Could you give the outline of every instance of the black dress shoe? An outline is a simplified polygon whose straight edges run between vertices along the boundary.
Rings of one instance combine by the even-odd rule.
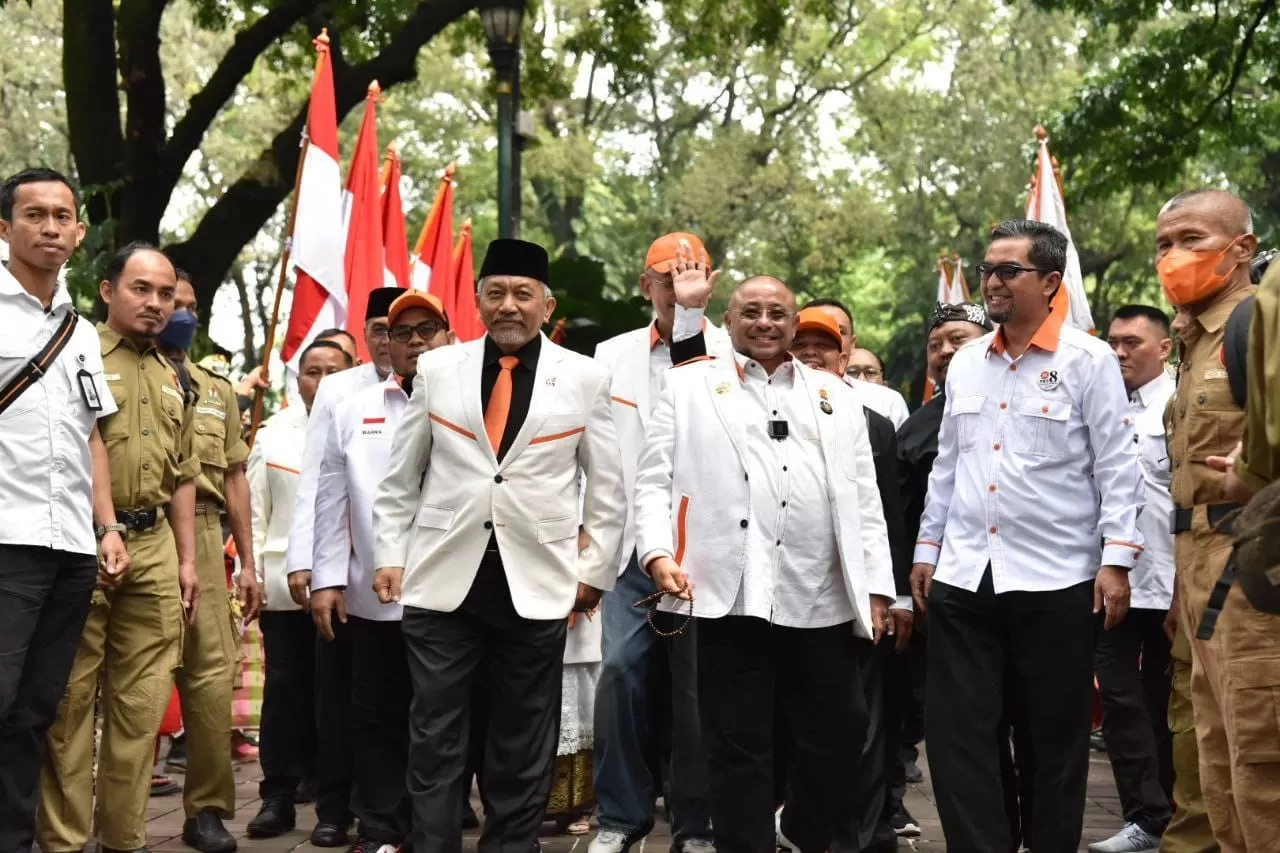
[[[185,821],[182,836],[184,843],[203,853],[233,853],[237,848],[237,842],[226,829],[217,813],[212,810],[205,810]]]
[[[349,842],[348,829],[331,823],[318,823],[314,828],[310,836],[310,843],[314,846],[324,848],[335,848],[348,846]]]
[[[258,839],[273,838],[294,830],[296,822],[296,811],[290,797],[270,799],[264,802],[259,812],[247,826],[248,838]]]

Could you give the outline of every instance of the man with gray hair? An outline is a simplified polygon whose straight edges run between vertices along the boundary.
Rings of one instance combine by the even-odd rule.
[[[946,373],[944,414],[916,549],[911,583],[917,606],[928,614],[930,628],[926,728],[938,810],[948,843],[955,850],[1014,850],[1001,781],[998,741],[1005,700],[1013,696],[1026,715],[1034,806],[1022,843],[1038,853],[1068,853],[1078,848],[1087,785],[1095,622],[1110,630],[1125,617],[1129,599],[1128,573],[1143,550],[1136,520],[1142,500],[1142,476],[1134,446],[1135,430],[1117,358],[1104,342],[1064,324],[1065,312],[1051,310],[1051,301],[1062,282],[1068,240],[1060,231],[1042,223],[1013,219],[996,227],[978,273],[989,315],[1001,328],[959,349]]]

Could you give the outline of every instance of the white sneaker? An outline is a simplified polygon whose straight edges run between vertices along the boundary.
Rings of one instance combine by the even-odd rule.
[[[628,837],[623,833],[615,830],[601,829],[589,844],[587,853],[624,853],[628,847]]]
[[[1089,853],[1157,853],[1162,839],[1152,835],[1135,823],[1125,825],[1119,832],[1110,838],[1100,842],[1093,843],[1088,846]]]
[[[689,839],[682,842],[680,846],[680,853],[716,853],[716,849],[711,841],[704,839]]]
[[[781,827],[781,817],[785,806],[779,806],[775,813],[776,846],[779,851],[799,851],[798,846],[787,838],[783,833]]]

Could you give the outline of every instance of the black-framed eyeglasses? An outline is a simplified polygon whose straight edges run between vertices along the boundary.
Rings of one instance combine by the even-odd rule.
[[[981,280],[986,281],[994,275],[1000,282],[1006,283],[1027,272],[1034,272],[1042,274],[1046,274],[1052,271],[1011,263],[991,264],[981,263],[976,267]]]
[[[415,333],[425,341],[428,341],[445,328],[444,324],[438,321],[429,320],[415,325],[397,325],[389,329],[390,337],[398,343],[408,343]]]

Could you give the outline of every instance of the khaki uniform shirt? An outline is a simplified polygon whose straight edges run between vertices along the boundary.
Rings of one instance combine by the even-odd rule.
[[[197,501],[215,502],[220,507],[225,505],[224,476],[227,469],[245,464],[250,451],[242,436],[240,414],[233,387],[228,381],[189,361],[187,367],[196,401],[194,406],[192,450],[200,465],[200,473],[196,479]]]
[[[118,412],[99,421],[100,431],[107,448],[112,476],[112,498],[117,509],[144,510],[156,508],[168,503],[179,484],[193,480],[200,470],[192,451],[193,410],[186,408],[176,372],[152,344],[142,352],[104,324],[98,324],[105,380],[118,407]]]
[[[1257,292],[1250,331],[1248,354],[1248,393],[1242,451],[1235,464],[1236,474],[1256,492],[1280,477],[1280,262],[1271,266]]]
[[[1252,287],[1232,294],[1218,301],[1195,319],[1181,338],[1182,356],[1178,371],[1177,389],[1168,409],[1169,416],[1167,424],[1172,471],[1171,493],[1175,507],[1189,508],[1194,506],[1223,503],[1220,488],[1223,475],[1204,464],[1208,456],[1228,456],[1242,435],[1244,412],[1235,405],[1222,355],[1226,322],[1235,306],[1254,292]]]

